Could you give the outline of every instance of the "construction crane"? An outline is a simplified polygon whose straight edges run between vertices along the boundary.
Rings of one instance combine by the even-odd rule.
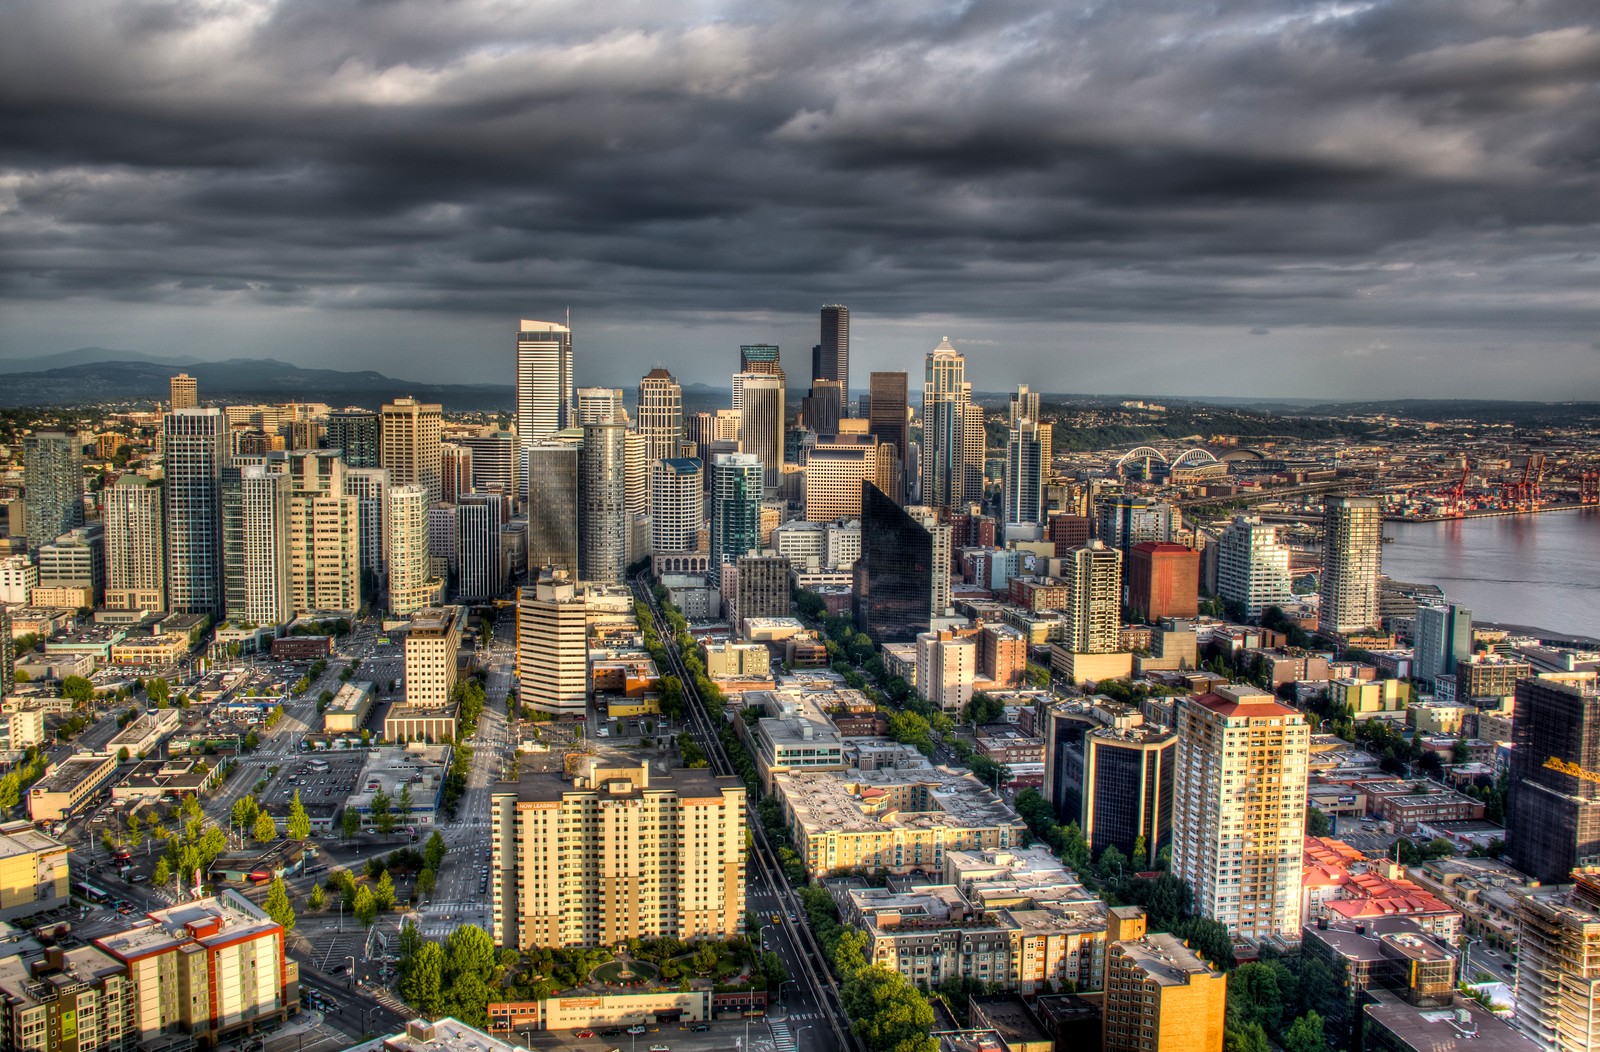
[[[1600,783],[1600,772],[1592,771],[1558,757],[1552,756],[1546,760],[1542,766],[1579,779],[1596,783]]]
[[[1461,474],[1449,494],[1449,507],[1453,513],[1458,514],[1464,512],[1465,496],[1465,491],[1469,470],[1469,462],[1466,456],[1462,456]]]

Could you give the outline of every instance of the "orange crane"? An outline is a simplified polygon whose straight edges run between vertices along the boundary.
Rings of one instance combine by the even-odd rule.
[[[1600,783],[1600,772],[1595,772],[1555,756],[1550,756],[1542,766],[1579,779],[1596,783]]]

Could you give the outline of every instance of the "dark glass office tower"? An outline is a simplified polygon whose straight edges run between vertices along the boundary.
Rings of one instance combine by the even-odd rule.
[[[814,379],[828,379],[840,381],[846,406],[849,398],[849,308],[843,305],[834,304],[821,307],[821,342],[815,354]]]
[[[902,481],[898,491],[889,495],[903,504],[905,500],[904,482],[909,451],[909,439],[907,414],[908,392],[908,374],[904,372],[874,372],[870,374],[869,401],[869,431],[881,447],[893,446],[899,466],[896,476]]]
[[[1600,864],[1600,783],[1544,765],[1552,760],[1592,775],[1600,770],[1600,689],[1593,684],[1528,677],[1517,682],[1506,828],[1508,840],[1506,856],[1513,865],[1546,884],[1568,882],[1573,868]]]
[[[1096,855],[1109,846],[1116,846],[1136,868],[1154,867],[1159,851],[1171,841],[1177,740],[1171,727],[1145,723],[1138,712],[1128,707],[1103,703],[1092,708],[1062,705],[1049,712],[1046,725],[1046,796],[1062,823],[1078,822]],[[1140,837],[1145,839],[1145,855],[1134,859],[1134,849]]]
[[[379,417],[374,411],[354,407],[329,412],[325,437],[327,448],[341,450],[347,468],[375,468],[380,466],[379,451]]]
[[[862,554],[854,566],[854,615],[857,627],[878,643],[915,641],[917,635],[928,630],[933,602],[934,535],[871,482],[863,482],[862,523]]]
[[[560,442],[538,442],[527,446],[528,568],[531,576],[536,578],[539,570],[546,567],[567,571],[575,579],[578,572],[578,488],[579,452],[577,445]]]

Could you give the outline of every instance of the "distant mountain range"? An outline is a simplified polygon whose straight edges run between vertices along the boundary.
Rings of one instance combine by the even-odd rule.
[[[353,372],[328,369],[309,369],[271,359],[234,359],[214,362],[87,348],[48,358],[0,361],[0,407],[166,401],[170,378],[177,369],[195,376],[202,401],[257,402],[315,401],[337,406],[355,405],[373,408],[396,397],[409,396],[440,403],[447,411],[511,411],[515,403],[513,386],[489,384],[438,384],[395,379],[371,370]]]

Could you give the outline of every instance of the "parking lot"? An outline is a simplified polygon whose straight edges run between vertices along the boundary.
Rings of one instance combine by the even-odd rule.
[[[354,791],[365,760],[365,753],[345,755],[335,752],[324,752],[313,756],[302,756],[286,761],[261,803],[270,810],[287,809],[296,790],[300,791],[302,802],[341,802]],[[326,770],[317,770],[324,765]]]

